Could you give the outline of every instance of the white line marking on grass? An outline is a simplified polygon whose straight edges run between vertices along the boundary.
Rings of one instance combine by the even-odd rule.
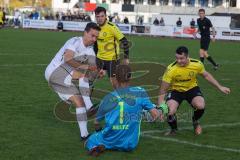
[[[144,135],[144,137],[146,137],[159,140],[174,142],[182,144],[185,144],[198,147],[202,148],[206,148],[219,150],[233,152],[240,153],[240,150],[238,149],[228,148],[220,147],[212,145],[206,145],[195,143],[193,143],[188,141],[180,140],[172,138],[161,137],[149,135]]]
[[[220,150],[224,151],[240,153],[240,149],[228,148],[215,146],[213,145],[206,145],[195,143],[194,143],[187,141],[183,140],[179,140],[175,138],[170,138],[158,136],[154,136],[150,134],[155,133],[162,133],[168,131],[168,129],[166,130],[160,130],[162,131],[156,130],[144,131],[140,134],[144,137],[166,141],[174,142],[177,143],[190,145],[202,148],[206,148]],[[230,127],[240,125],[240,122],[235,122],[237,123],[229,123],[213,124],[202,126],[202,128],[208,128],[225,127]],[[192,129],[192,125],[191,127],[187,127],[179,128],[179,130],[185,130]]]
[[[47,66],[47,64],[3,64],[1,65],[0,66],[1,67],[21,67],[36,66]],[[134,64],[143,63],[149,63],[158,64],[164,66],[168,64],[164,63],[160,63],[151,61],[142,61],[140,62],[132,62],[133,64],[136,63]],[[224,62],[220,63],[221,64],[240,64],[240,61],[222,61]],[[227,81],[230,80],[232,79],[226,79],[228,78],[224,79],[222,79]],[[24,54],[27,55],[32,55],[30,54]],[[4,53],[3,55],[5,55]],[[134,60],[134,57],[133,58]]]
[[[3,64],[1,65],[0,66],[1,67],[23,67],[36,66],[47,66],[47,64]]]
[[[240,125],[240,122],[235,122],[237,123],[225,123],[217,124],[203,125],[202,128],[214,128],[221,127],[225,127],[230,126],[228,127],[236,126]],[[170,129],[166,129],[164,130],[154,130],[144,131],[140,134],[144,134],[143,135],[145,134],[158,133],[163,133],[168,131]],[[191,126],[186,127],[178,128],[179,131],[184,130],[189,130],[191,129],[192,131],[193,127]]]
[[[160,61],[156,63],[165,64],[164,62],[169,61],[168,59],[163,59],[159,56],[160,57],[130,57],[133,59],[147,61],[145,62],[150,62],[148,61],[152,62],[151,60],[155,61],[153,62]],[[219,60],[221,61],[217,61],[221,64],[219,65],[226,64],[240,64],[240,61],[239,60],[235,61],[229,60]],[[204,64],[207,65],[211,65],[208,63]],[[141,62],[143,61],[139,61]]]
[[[35,54],[12,54],[4,53],[0,53],[0,56],[28,56],[37,55]]]
[[[223,78],[220,80],[225,81],[231,81],[231,79],[227,78]]]

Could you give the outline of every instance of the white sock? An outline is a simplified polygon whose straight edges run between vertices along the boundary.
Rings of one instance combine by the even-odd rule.
[[[81,94],[87,110],[89,110],[93,105],[90,98],[90,94],[89,83],[87,78],[80,78],[79,81],[79,89]]]
[[[84,107],[80,107],[76,108],[76,113],[78,124],[80,129],[81,137],[85,137],[88,136],[89,132],[88,134],[87,125],[87,119],[86,108]]]

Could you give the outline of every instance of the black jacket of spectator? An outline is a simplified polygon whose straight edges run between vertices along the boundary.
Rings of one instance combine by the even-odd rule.
[[[158,19],[156,18],[153,23],[155,25],[159,25],[160,23]]]
[[[182,26],[182,22],[180,18],[176,23],[177,26],[180,27]]]
[[[124,24],[129,24],[129,21],[127,17],[125,17],[124,20]]]
[[[191,28],[192,27],[196,27],[194,26],[196,25],[194,20],[193,19],[190,23]]]

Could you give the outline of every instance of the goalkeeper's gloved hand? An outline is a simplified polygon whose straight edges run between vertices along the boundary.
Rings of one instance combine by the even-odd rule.
[[[168,107],[166,103],[164,102],[160,104],[158,108],[162,111],[163,115],[169,114],[168,113]]]

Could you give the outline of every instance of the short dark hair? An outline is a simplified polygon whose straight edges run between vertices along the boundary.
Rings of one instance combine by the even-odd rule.
[[[205,9],[201,8],[201,10],[200,8],[198,12],[204,12],[205,14]]]
[[[97,7],[94,12],[95,12],[95,15],[99,14],[100,12],[104,12],[106,16],[106,9],[103,7]]]
[[[131,78],[131,69],[129,65],[118,65],[116,69],[116,78],[118,82],[123,83],[125,82],[129,82]]]
[[[88,32],[92,29],[99,31],[102,29],[97,25],[97,24],[93,22],[89,22],[86,26],[84,30],[84,31]]]
[[[186,56],[188,56],[188,48],[184,46],[179,46],[176,50],[176,54],[182,55],[183,54]]]

